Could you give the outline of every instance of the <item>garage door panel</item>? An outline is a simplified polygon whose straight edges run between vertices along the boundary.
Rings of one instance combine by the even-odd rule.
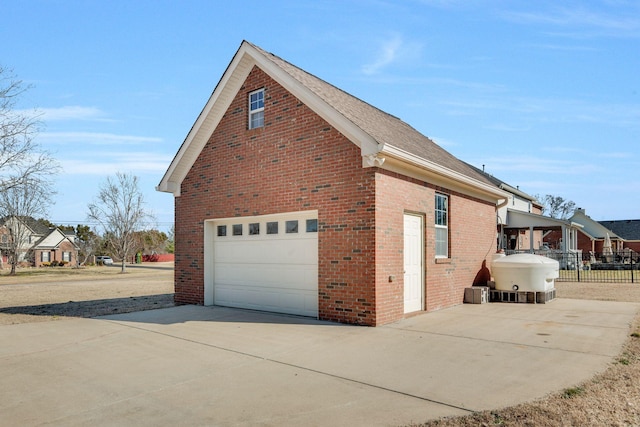
[[[220,235],[214,232],[212,248],[214,303],[220,305],[317,317],[318,313],[318,232],[306,232],[305,219],[317,218],[316,211],[258,217],[240,218],[213,221],[215,231],[220,226],[225,227],[227,231],[233,230],[233,225],[242,225],[243,235]],[[266,222],[279,222],[279,234],[266,235]],[[298,220],[298,233],[286,233],[285,223],[290,220]],[[249,224],[260,223],[260,235],[248,235]]]
[[[236,241],[225,240],[216,242],[214,246],[214,262],[241,262],[246,264],[259,263],[267,264],[282,263],[285,259],[288,264],[297,264],[301,263],[312,264],[317,264],[318,251],[317,250],[317,245],[310,244],[310,241],[317,242],[317,239],[307,238],[309,239],[282,239],[275,241],[253,241],[249,239]]]
[[[281,264],[277,265],[272,265],[260,264],[256,265],[236,264],[224,264],[218,263],[216,266],[215,280],[216,284],[222,284],[242,286],[248,285],[255,286],[270,286],[282,288],[301,289],[307,289],[315,292],[317,288],[317,266],[306,266]]]
[[[308,291],[306,293],[298,291],[291,292],[291,289],[228,285],[218,284],[216,287],[216,304],[234,307],[293,314],[308,316],[317,316],[318,305],[316,292]]]

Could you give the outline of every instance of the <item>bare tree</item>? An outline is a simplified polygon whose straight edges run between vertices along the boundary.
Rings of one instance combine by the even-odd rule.
[[[32,232],[31,228],[34,217],[46,214],[47,209],[52,202],[53,191],[49,180],[39,179],[33,176],[28,180],[23,180],[18,184],[14,185],[0,193],[0,211],[5,219],[5,225],[8,229],[9,235],[7,247],[11,269],[10,275],[15,275],[18,263],[24,260],[33,242],[28,241]]]
[[[536,199],[540,201],[543,206],[542,213],[547,215],[553,218],[560,219],[567,219],[572,212],[574,211],[575,207],[575,202],[567,200],[559,196],[547,195],[543,197],[536,195]]]
[[[79,249],[79,258],[81,255],[82,259],[79,263],[81,265],[86,264],[90,256],[93,254],[100,243],[100,237],[95,234],[87,225],[78,224],[75,230],[76,236],[76,242],[75,242]]]
[[[24,93],[29,88],[14,77],[10,71],[0,66],[0,191],[5,191],[22,184],[28,187],[34,180],[45,175],[58,173],[59,166],[49,153],[45,151],[35,142],[34,138],[39,129],[40,124],[37,113],[28,114],[15,109],[16,102]]]
[[[89,211],[88,218],[98,223],[103,229],[105,238],[117,257],[121,258],[122,262],[121,269],[122,273],[126,272],[126,261],[136,248],[137,241],[135,232],[142,230],[149,221],[153,220],[152,215],[145,210],[143,196],[139,188],[139,177],[129,174],[117,172],[115,178],[108,177],[106,183],[102,185],[96,201],[88,206]]]

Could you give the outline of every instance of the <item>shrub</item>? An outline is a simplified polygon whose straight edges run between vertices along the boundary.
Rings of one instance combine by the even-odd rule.
[[[41,263],[42,268],[43,267],[47,267],[51,266],[51,263],[49,262],[45,262]]]
[[[53,267],[55,267],[59,265],[59,261],[55,260],[53,261],[49,264]]]

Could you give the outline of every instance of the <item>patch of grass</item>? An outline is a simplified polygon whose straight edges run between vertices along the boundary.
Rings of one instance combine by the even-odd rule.
[[[640,338],[640,333],[636,332],[635,332],[630,335],[630,336],[634,338]]]
[[[499,413],[494,412],[491,414],[493,417],[493,424],[496,425],[503,425],[505,424],[505,420],[504,419]]]
[[[566,389],[562,393],[561,397],[565,399],[571,399],[579,396],[582,395],[585,391],[583,387],[574,387]]]

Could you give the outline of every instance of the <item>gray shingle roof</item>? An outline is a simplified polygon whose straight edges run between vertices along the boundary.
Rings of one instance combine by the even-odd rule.
[[[608,221],[599,221],[599,223],[619,236],[626,240],[636,240],[640,241],[640,220],[612,220]]]
[[[323,100],[333,108],[381,144],[392,146],[484,183],[496,186],[494,182],[468,164],[458,159],[431,140],[400,119],[377,108],[359,99],[271,53],[265,51],[259,47],[247,42],[272,62]]]

